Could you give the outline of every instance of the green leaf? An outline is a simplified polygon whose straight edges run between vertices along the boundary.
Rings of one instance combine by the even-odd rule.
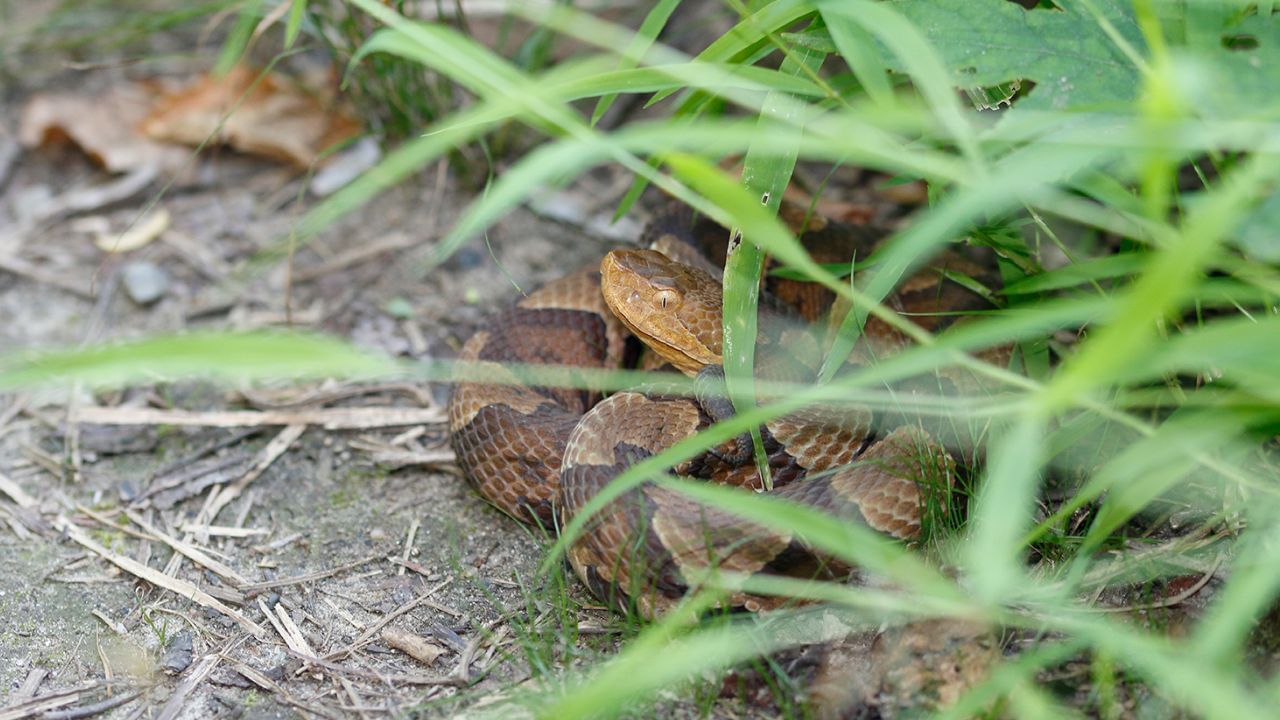
[[[671,15],[679,4],[680,0],[659,0],[649,12],[628,48],[624,51],[618,63],[618,70],[625,70],[635,67],[637,60],[653,42],[667,23]],[[600,98],[592,113],[591,124],[595,126],[616,99],[616,94],[607,94]]]
[[[296,40],[301,28],[302,22],[304,18],[308,0],[291,0],[291,4],[287,19],[284,40],[284,48],[290,48]]]
[[[1141,85],[1140,70],[1080,2],[1061,2],[1061,10],[1027,9],[1006,0],[897,0],[885,4],[911,21],[943,58],[954,86],[966,88],[995,86],[1019,79],[1036,83],[1030,93],[1015,103],[1015,110],[1063,110],[1118,107],[1135,98]],[[1128,45],[1140,49],[1146,47],[1129,3],[1118,0],[1092,0],[1100,15]],[[885,60],[892,70],[907,71],[908,60],[887,52]]]
[[[1051,271],[1029,276],[1021,280],[1006,285],[1000,292],[1005,295],[1023,295],[1058,290],[1097,280],[1118,278],[1138,272],[1145,260],[1145,255],[1138,253],[1126,253],[1117,255],[1073,263]]]
[[[261,0],[246,0],[236,17],[236,21],[221,48],[213,70],[214,75],[222,75],[230,71],[243,57],[258,21],[262,14],[261,9]]]
[[[315,334],[272,332],[240,333],[209,332],[154,337],[139,341],[74,350],[59,350],[0,357],[0,389],[26,389],[36,386],[78,382],[92,387],[197,377],[226,380],[333,377],[365,377],[390,375],[399,371],[398,364],[387,358],[363,352],[344,342]]]
[[[1254,259],[1268,263],[1280,263],[1280,238],[1275,230],[1280,227],[1280,194],[1272,191],[1260,205],[1246,217],[1242,224],[1232,235],[1233,242],[1242,250]]]
[[[989,602],[1016,597],[1020,588],[1026,585],[1023,557],[1025,547],[1018,541],[1030,524],[1043,461],[1045,419],[1029,412],[1017,418],[993,445],[988,469],[971,514],[971,532],[966,547],[966,563],[978,597]]]

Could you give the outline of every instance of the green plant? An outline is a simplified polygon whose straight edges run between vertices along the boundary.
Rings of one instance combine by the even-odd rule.
[[[770,527],[803,533],[807,542],[889,578],[900,591],[717,576],[708,583],[811,598],[846,612],[855,626],[951,614],[1061,637],[1008,662],[942,716],[967,717],[998,699],[1017,715],[1068,715],[1065,701],[1035,687],[1036,672],[1078,652],[1092,653],[1099,714],[1111,714],[1120,686],[1139,681],[1171,705],[1205,718],[1267,717],[1280,685],[1244,662],[1250,630],[1275,602],[1280,519],[1273,438],[1280,418],[1280,341],[1278,247],[1273,238],[1279,165],[1272,71],[1280,54],[1280,28],[1271,2],[1068,0],[1029,11],[1002,0],[778,1],[741,6],[738,25],[691,58],[655,41],[675,3],[658,3],[638,34],[562,5],[514,8],[527,20],[599,50],[543,70],[523,70],[447,26],[413,22],[374,0],[349,1],[383,26],[360,44],[354,64],[390,55],[422,64],[476,98],[401,146],[366,176],[310,211],[296,230],[304,238],[425,165],[513,120],[548,136],[476,200],[431,255],[432,268],[540,186],[563,184],[601,162],[634,171],[638,188],[651,183],[746,235],[726,286],[728,373],[739,415],[631,468],[593,506],[643,482],[660,482]],[[810,402],[864,402],[885,384],[951,365],[966,369],[1000,390],[995,396],[953,398],[945,411],[982,418],[990,424],[988,460],[963,529],[939,540],[936,552],[957,565],[963,583],[874,534],[811,511],[663,476],[668,465]],[[614,659],[527,703],[548,718],[611,714],[663,687],[820,633],[804,609],[719,625],[692,622],[725,588],[710,586],[637,635]],[[852,304],[832,359],[851,347],[870,314],[914,337],[917,345],[888,361],[838,378],[830,361],[822,384],[754,398],[750,382],[757,282],[765,252]],[[852,277],[813,262],[773,214],[782,190],[800,160],[858,165],[929,183],[932,203]],[[995,248],[1009,273],[1002,309],[940,336],[924,333],[880,304],[899,280],[947,243],[964,236]],[[1188,637],[1175,640],[1091,610],[1089,599],[1113,583],[1147,584],[1175,574],[1173,561],[1202,559],[1206,551],[1225,558],[1226,578]],[[123,382],[179,339],[0,363],[0,386],[67,378]],[[668,117],[600,131],[591,123],[615,96],[639,92],[672,107]],[[1163,528],[1163,541],[1138,552],[1128,541],[1157,527],[1174,501],[1195,509],[1190,529]],[[1027,375],[981,361],[968,353],[1006,343],[1022,343]],[[337,349],[316,371],[384,371],[388,368]],[[1038,518],[1035,500],[1047,478],[1065,490],[1067,499]],[[303,348],[271,339],[272,375]],[[728,154],[744,154],[744,178],[729,177],[715,162]],[[633,375],[583,373],[584,381],[625,388]],[[580,514],[550,550],[549,568],[585,520]],[[248,338],[239,371],[260,372],[253,350],[266,340]],[[192,347],[190,363],[170,365],[178,372],[209,371],[208,359]],[[1044,248],[1055,247],[1068,261],[1053,270],[1040,267]],[[1012,103],[999,113],[966,105],[957,87],[985,108],[993,97]],[[446,379],[456,368],[434,363],[416,371]],[[564,381],[553,369],[521,369],[525,376]],[[590,117],[569,103],[598,97]],[[1067,225],[1087,230],[1080,242],[1062,238]],[[1083,327],[1083,338],[1066,343],[1057,334]],[[668,644],[679,641],[682,660],[672,662]]]

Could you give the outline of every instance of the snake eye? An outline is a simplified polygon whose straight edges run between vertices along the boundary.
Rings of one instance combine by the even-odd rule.
[[[656,301],[660,308],[665,309],[677,306],[680,300],[679,293],[673,290],[663,289],[656,292]]]

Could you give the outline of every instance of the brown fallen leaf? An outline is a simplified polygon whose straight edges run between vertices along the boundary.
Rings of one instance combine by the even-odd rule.
[[[137,131],[137,126],[147,115],[153,103],[153,95],[143,85],[121,84],[96,94],[72,93],[43,93],[33,96],[23,109],[19,126],[19,140],[24,147],[33,148],[68,141],[78,146],[94,161],[112,173],[124,173],[150,167],[160,171],[175,170],[181,167],[190,153],[186,149],[145,137]]]
[[[324,150],[358,135],[363,130],[357,120],[336,107],[331,98],[309,92],[273,73],[263,76],[259,70],[239,65],[221,77],[206,75],[187,87],[162,97],[141,124],[142,131],[152,139],[197,146],[211,139],[243,152],[273,157],[304,167],[313,165]]]
[[[420,636],[392,627],[385,627],[381,633],[381,638],[386,644],[407,654],[426,665],[431,666],[440,655],[445,653],[446,649],[430,642]]]

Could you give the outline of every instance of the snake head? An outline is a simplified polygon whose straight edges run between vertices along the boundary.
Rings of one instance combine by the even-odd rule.
[[[703,367],[722,363],[722,299],[720,282],[703,270],[679,263],[654,250],[615,250],[606,255],[601,265],[602,292],[607,305],[623,324],[661,357],[688,375],[696,375]]]

